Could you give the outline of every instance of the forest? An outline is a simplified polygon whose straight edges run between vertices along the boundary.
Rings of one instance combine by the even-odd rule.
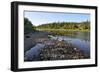
[[[41,30],[62,30],[66,31],[64,30],[69,31],[88,31],[89,33],[90,29],[90,21],[78,22],[57,22],[49,23],[41,24],[37,26],[35,26],[35,25],[31,23],[31,20],[30,22],[28,18],[24,18],[24,32],[27,33],[32,31]]]
[[[36,30],[35,27],[28,18],[24,18],[24,33],[29,33]]]
[[[38,29],[58,29],[71,30],[75,30],[73,31],[77,30],[84,31],[89,31],[90,29],[90,22],[88,21],[84,21],[86,22],[79,22],[81,23],[75,22],[56,22],[50,23],[42,24],[36,27]]]

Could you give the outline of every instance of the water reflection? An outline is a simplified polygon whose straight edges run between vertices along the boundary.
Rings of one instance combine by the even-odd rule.
[[[90,55],[90,33],[88,32],[66,32],[69,33],[65,36],[56,36],[63,39],[67,41],[68,42],[69,42],[78,47],[82,50],[87,54]]]

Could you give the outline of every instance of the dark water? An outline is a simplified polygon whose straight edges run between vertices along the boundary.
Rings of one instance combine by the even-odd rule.
[[[26,51],[24,59],[24,60],[28,61],[26,60],[30,61],[35,60],[33,61],[38,60],[41,58],[39,58],[39,54],[41,51],[41,49],[43,49],[45,45],[43,44],[37,43],[35,46],[30,49],[31,50]]]
[[[56,36],[59,37],[61,39],[62,39],[68,42],[73,44],[74,45],[78,47],[88,55],[90,55],[90,32],[68,32],[72,34],[71,35],[63,36]]]

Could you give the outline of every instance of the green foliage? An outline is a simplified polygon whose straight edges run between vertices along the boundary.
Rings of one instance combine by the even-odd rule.
[[[24,18],[24,32],[26,33],[33,32],[31,31],[35,30],[35,26],[32,25],[34,24],[30,23],[32,22],[27,19],[29,18]]]
[[[90,22],[88,21],[84,22],[77,23],[73,22],[56,22],[52,23],[42,24],[38,26],[37,25],[37,29],[58,29],[71,30],[88,30],[89,32],[90,28]]]

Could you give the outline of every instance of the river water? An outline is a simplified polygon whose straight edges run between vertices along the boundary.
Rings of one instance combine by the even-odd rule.
[[[74,32],[72,33],[71,31],[71,35],[63,36],[57,36],[57,37],[66,41],[67,42],[71,43],[76,46],[80,48],[80,50],[84,51],[87,55],[90,55],[90,33],[88,32]]]
[[[81,49],[79,50],[82,50],[86,55],[90,56],[90,33],[88,32],[69,32],[68,31],[68,35],[64,36],[59,36],[61,35],[57,36],[59,35],[52,36],[54,37],[50,39],[53,39],[55,38],[59,40],[61,39],[72,44],[77,47]],[[29,60],[32,61],[33,57],[35,61],[39,59],[39,54],[42,48],[43,49],[45,46],[45,44],[43,44],[37,43],[36,45],[26,52],[25,57],[25,59],[29,61]],[[70,36],[69,34],[70,33]]]

